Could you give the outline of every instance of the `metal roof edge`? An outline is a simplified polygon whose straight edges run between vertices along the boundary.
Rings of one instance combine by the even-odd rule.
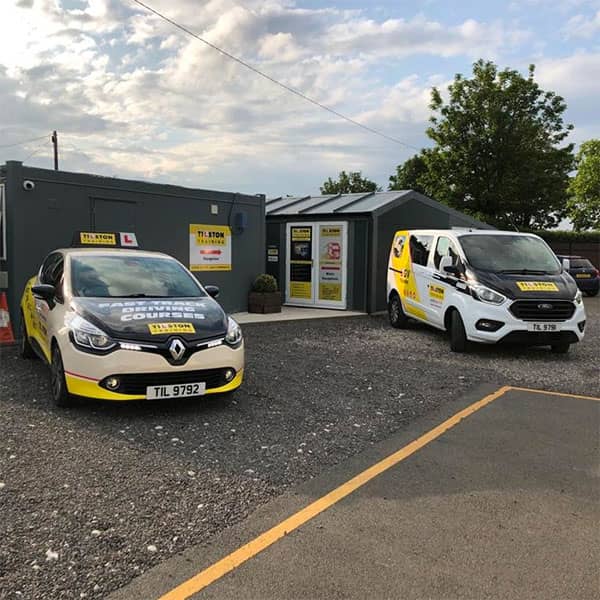
[[[364,194],[337,208],[332,211],[334,213],[342,212],[349,207],[363,200],[364,199],[374,195],[377,192],[369,192]],[[349,194],[340,194],[340,196],[347,195]]]
[[[290,202],[285,204],[282,206],[274,210],[273,213],[269,213],[268,210],[268,206],[264,207],[266,208],[266,214],[272,214],[275,212],[286,209],[293,205],[303,201],[311,197],[309,194],[308,196],[298,197],[292,197]],[[285,198],[279,198],[279,200],[283,200]]]
[[[303,214],[308,211],[328,203],[342,196],[341,192],[340,194],[333,195],[333,196],[325,199],[309,207],[307,207],[299,211],[298,210],[298,214]],[[305,199],[311,198],[313,196],[309,196]]]
[[[407,201],[412,198],[412,194],[417,193],[413,190],[387,190],[390,192],[397,191],[398,195],[393,199],[381,206],[370,212],[373,216],[378,218],[380,215],[384,214],[390,210],[394,209],[403,204]]]

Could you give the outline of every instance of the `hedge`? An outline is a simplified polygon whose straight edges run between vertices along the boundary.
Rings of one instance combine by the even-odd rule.
[[[600,230],[588,231],[581,231],[549,230],[533,230],[530,232],[538,235],[543,239],[548,242],[587,243],[600,243]]]

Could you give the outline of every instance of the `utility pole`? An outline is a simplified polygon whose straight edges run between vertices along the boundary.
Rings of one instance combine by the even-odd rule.
[[[51,140],[52,140],[54,151],[54,170],[58,170],[58,141],[57,132],[58,131],[54,130],[52,136]]]

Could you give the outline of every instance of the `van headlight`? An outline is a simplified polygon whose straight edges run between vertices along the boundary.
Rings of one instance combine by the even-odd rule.
[[[583,295],[581,291],[581,290],[578,289],[576,294],[574,298],[574,302],[578,305],[581,305],[583,301]]]
[[[501,305],[506,299],[503,295],[481,284],[471,284],[471,290],[474,297],[478,300],[488,303],[497,305]]]
[[[232,318],[228,316],[228,327],[227,332],[225,338],[226,343],[231,346],[236,347],[240,345],[242,340],[242,332],[240,327],[236,321]]]
[[[111,349],[116,346],[116,342],[103,331],[79,315],[72,313],[68,313],[65,318],[65,324],[70,331],[71,335],[71,339],[75,346],[88,351],[96,351],[103,352]]]

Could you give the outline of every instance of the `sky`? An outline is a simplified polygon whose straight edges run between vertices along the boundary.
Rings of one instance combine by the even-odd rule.
[[[522,0],[518,1],[376,0],[143,0],[147,4],[216,45],[319,102],[404,144],[369,133],[287,92],[156,17],[131,0],[2,0],[0,47],[0,164],[13,159],[35,166],[52,168],[51,130],[59,131],[60,169],[267,196],[315,194],[325,179],[344,170],[358,170],[385,188],[396,166],[430,143],[426,135],[432,85],[445,89],[456,73],[471,74],[472,63],[481,57],[526,74],[529,63],[536,64],[536,81],[563,96],[567,103],[566,122],[575,125],[569,140],[576,144],[600,135],[600,0]]]

